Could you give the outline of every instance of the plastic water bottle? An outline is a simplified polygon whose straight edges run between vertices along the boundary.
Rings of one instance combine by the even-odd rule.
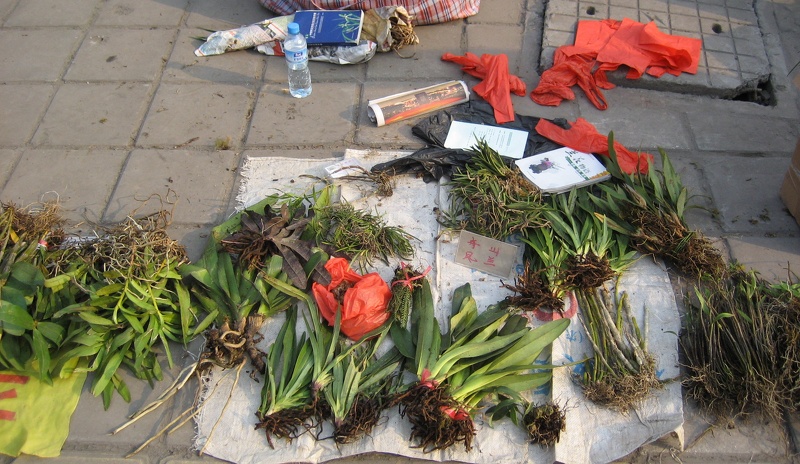
[[[308,66],[308,59],[307,44],[304,36],[299,31],[299,25],[293,22],[288,25],[288,35],[283,44],[283,49],[288,67],[288,77],[290,94],[297,98],[303,98],[309,96],[312,91],[310,72]]]

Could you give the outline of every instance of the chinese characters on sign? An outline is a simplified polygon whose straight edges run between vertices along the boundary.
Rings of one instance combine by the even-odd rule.
[[[455,259],[456,263],[494,275],[506,278],[510,276],[518,254],[518,246],[496,240],[466,231],[461,231],[458,248]]]

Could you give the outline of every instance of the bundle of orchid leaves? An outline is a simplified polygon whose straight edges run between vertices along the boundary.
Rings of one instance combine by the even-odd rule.
[[[401,413],[412,423],[411,440],[426,452],[448,448],[459,443],[470,451],[475,433],[473,418],[485,398],[495,396],[499,393],[524,392],[546,384],[551,378],[551,366],[537,365],[534,371],[534,362],[569,325],[569,320],[565,319],[550,322],[534,329],[527,327],[527,320],[495,305],[479,313],[468,283],[455,291],[448,333],[442,335],[435,315],[433,299],[428,281],[424,279],[420,288],[414,291],[411,331],[394,324],[390,330],[395,346],[407,360],[407,368],[418,378],[397,400],[401,407]]]

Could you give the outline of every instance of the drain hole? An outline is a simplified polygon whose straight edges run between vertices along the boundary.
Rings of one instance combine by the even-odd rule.
[[[776,102],[774,90],[770,78],[765,81],[758,83],[757,87],[742,90],[739,94],[735,95],[732,100],[737,101],[750,102],[765,106],[773,106],[778,102]]]
[[[723,30],[721,25],[717,23],[714,23],[711,28],[714,33],[718,34],[722,33]]]
[[[596,10],[595,7],[591,6],[590,6],[586,9],[586,13],[589,15],[594,15],[596,14]]]

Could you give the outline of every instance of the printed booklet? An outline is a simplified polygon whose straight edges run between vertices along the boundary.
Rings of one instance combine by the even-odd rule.
[[[352,44],[358,44],[360,36],[364,14],[362,10],[304,10],[295,12],[294,22],[298,23],[300,30],[304,35],[309,45]]]
[[[544,193],[562,193],[572,189],[589,185],[610,178],[610,174],[605,167],[594,155],[581,152],[566,147],[535,155],[515,161],[524,176],[540,189]]]

